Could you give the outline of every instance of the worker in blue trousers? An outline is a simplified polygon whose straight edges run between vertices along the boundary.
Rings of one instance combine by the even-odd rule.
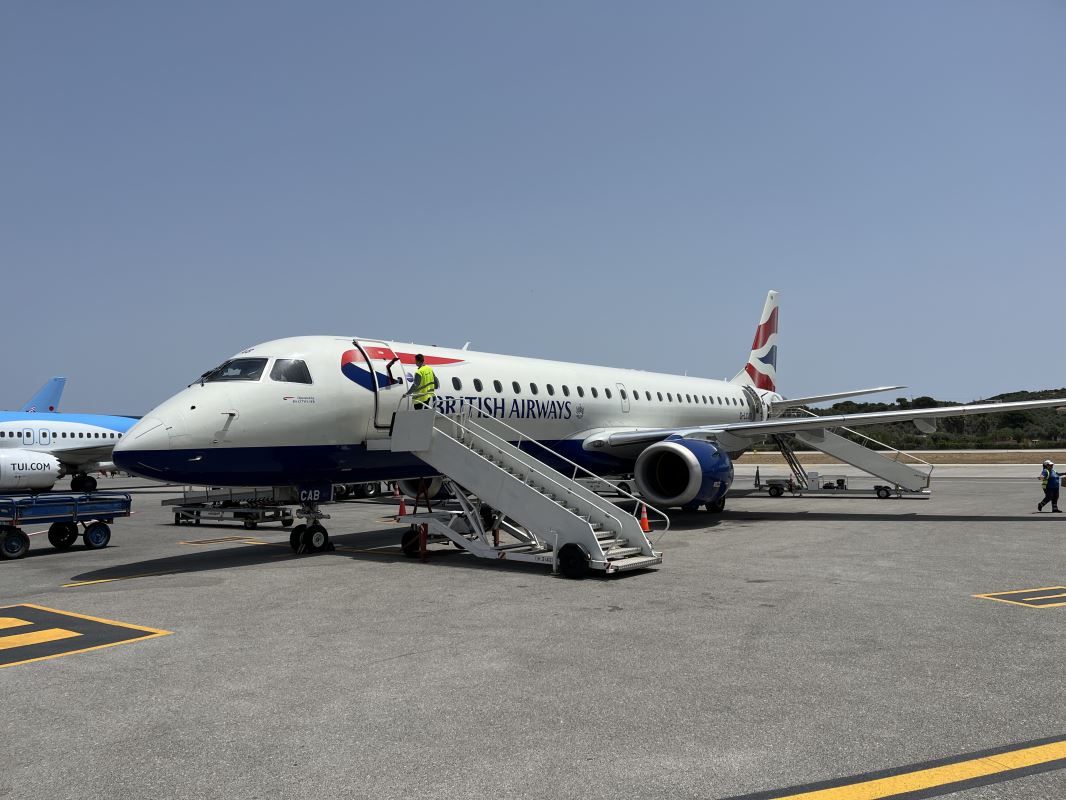
[[[1038,511],[1042,511],[1044,506],[1050,502],[1052,506],[1052,512],[1057,513],[1062,513],[1058,507],[1058,503],[1060,488],[1060,475],[1054,469],[1054,462],[1049,459],[1043,462],[1043,468],[1040,477],[1042,486],[1044,490],[1044,499],[1037,504]]]

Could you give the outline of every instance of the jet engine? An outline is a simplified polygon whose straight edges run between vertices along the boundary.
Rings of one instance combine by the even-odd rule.
[[[51,489],[58,479],[61,471],[60,464],[56,458],[47,454],[24,450],[14,450],[2,449],[0,453],[0,491],[31,491]]]
[[[442,499],[447,495],[443,487],[443,481],[441,477],[432,477],[434,478],[416,479],[405,479],[397,481],[400,492],[410,499],[416,499],[419,492],[419,486],[421,481],[425,481],[425,493],[431,501],[435,500]]]
[[[734,472],[732,463],[726,451],[712,442],[682,438],[676,435],[646,448],[636,460],[634,471],[635,481],[642,495],[655,505],[694,508],[702,504],[711,504],[723,500],[733,480]]]

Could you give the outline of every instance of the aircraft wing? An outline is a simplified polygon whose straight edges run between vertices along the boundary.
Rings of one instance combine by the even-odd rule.
[[[651,429],[605,430],[588,437],[583,444],[584,449],[616,448],[655,442],[676,435],[685,438],[714,438],[718,435],[752,440],[763,436],[807,430],[820,430],[845,426],[852,427],[918,420],[934,420],[938,418],[1048,408],[1066,406],[1066,398],[1002,403],[989,403],[907,410],[820,416],[780,417],[767,420],[670,429]]]

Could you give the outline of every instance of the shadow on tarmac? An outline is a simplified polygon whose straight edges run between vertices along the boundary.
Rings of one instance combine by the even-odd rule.
[[[177,555],[119,564],[89,571],[72,576],[69,584],[114,581],[145,577],[207,572],[288,561],[343,557],[354,560],[378,563],[405,564],[415,567],[425,564],[436,567],[446,567],[470,570],[499,569],[529,573],[542,573],[550,577],[548,565],[478,559],[451,545],[431,544],[426,562],[403,555],[399,545],[401,525],[394,530],[331,535],[334,550],[315,554],[295,555],[287,541],[219,542],[220,545],[235,545],[221,549],[199,549],[211,545],[192,545],[196,551]],[[589,572],[590,579],[613,579],[620,576]],[[621,574],[627,577],[651,573],[656,570],[636,570]],[[258,538],[253,534],[245,537],[251,541]]]

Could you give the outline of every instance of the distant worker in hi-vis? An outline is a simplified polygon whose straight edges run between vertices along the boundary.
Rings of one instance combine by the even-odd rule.
[[[435,391],[441,386],[431,367],[425,365],[425,360],[423,354],[417,354],[414,359],[417,366],[413,384],[406,394],[412,397],[413,407],[417,409],[432,408]]]
[[[1054,462],[1046,459],[1043,463],[1043,468],[1040,477],[1042,486],[1044,490],[1044,499],[1037,504],[1038,511],[1042,511],[1045,504],[1050,502],[1052,506],[1052,512],[1061,513],[1058,507],[1058,503],[1060,488],[1060,475],[1054,470]]]

